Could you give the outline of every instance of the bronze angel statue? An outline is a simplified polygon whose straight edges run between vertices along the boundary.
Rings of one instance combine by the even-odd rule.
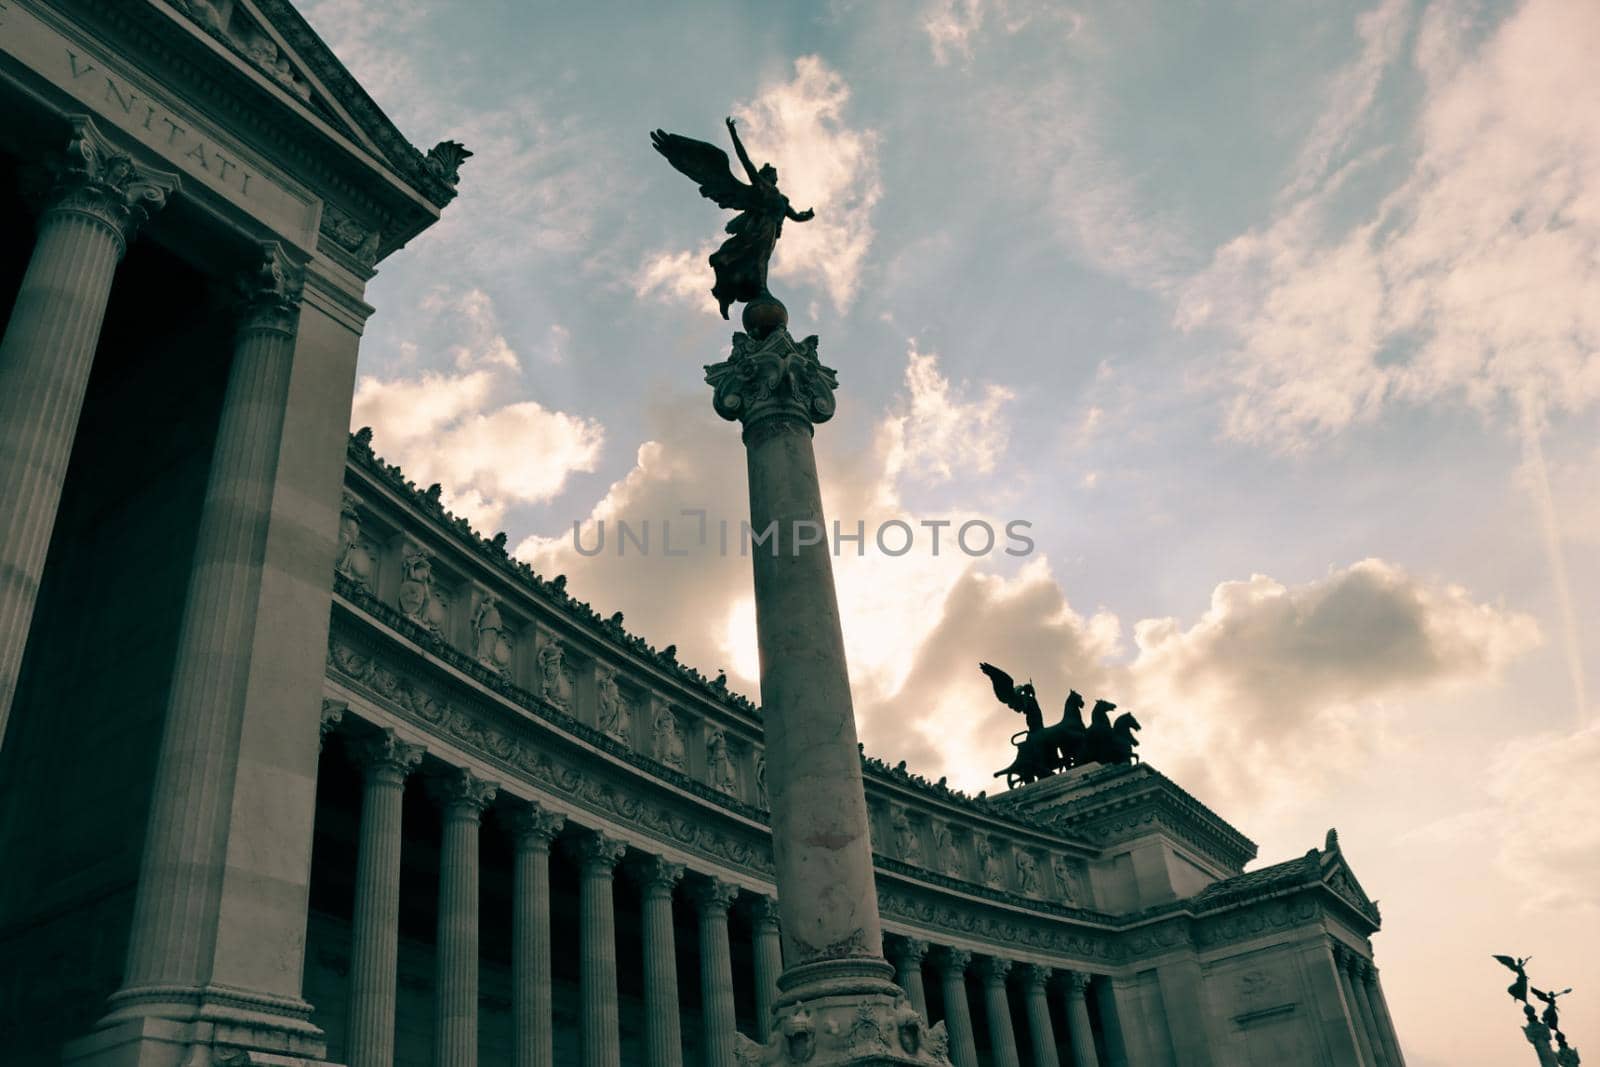
[[[725,121],[736,152],[750,183],[746,184],[733,175],[726,152],[712,144],[657,129],[651,135],[652,144],[673,167],[698,183],[701,195],[715,202],[720,207],[740,212],[724,227],[730,236],[709,258],[715,277],[713,292],[725,320],[731,303],[782,305],[771,297],[767,284],[768,263],[786,219],[802,223],[814,217],[812,209],[796,212],[778,187],[778,170],[769,162],[758,168],[752,162],[737,133],[735,121],[730,116]]]

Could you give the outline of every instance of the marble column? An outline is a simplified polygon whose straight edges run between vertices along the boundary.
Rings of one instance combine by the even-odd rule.
[[[52,160],[56,178],[38,226],[37,238],[0,344],[0,570],[0,744],[3,739],[71,451],[116,267],[140,225],[180,187],[177,176],[137,165],[102,136],[88,116],[74,116],[65,152]]]
[[[631,869],[641,887],[645,1029],[645,1063],[651,1067],[682,1067],[682,1048],[673,907],[673,890],[684,874],[684,866],[658,857],[649,857]]]
[[[769,296],[746,308],[756,335],[736,334],[730,359],[705,369],[717,414],[742,423],[746,451],[751,530],[770,540],[751,547],[768,788],[785,970],[780,982],[779,1013],[792,1012],[803,1001],[815,1027],[819,1062],[851,1057],[846,1035],[866,1011],[882,1032],[892,1032],[901,995],[884,958],[860,754],[812,438],[814,425],[833,416],[836,375],[817,360],[815,337],[797,343],[782,324],[788,316]]]
[[[1118,1003],[1117,982],[1109,975],[1093,976],[1091,986],[1096,994],[1095,1000],[1105,1041],[1106,1057],[1105,1067],[1130,1067],[1130,1058]]]
[[[704,1057],[705,1067],[734,1067],[736,1020],[727,910],[739,891],[737,886],[713,878],[697,884],[693,895],[698,910]]]
[[[421,763],[424,747],[400,740],[393,729],[386,729],[360,746],[358,757],[364,773],[353,912],[346,1052],[349,1067],[390,1067],[394,1060],[396,1014],[403,792],[405,779]]]
[[[1377,1067],[1392,1067],[1382,1040],[1382,1036],[1368,992],[1365,977],[1367,966],[1366,959],[1358,954],[1352,954],[1348,963],[1350,982],[1355,994],[1360,1020],[1367,1033]]]
[[[1066,975],[1065,987],[1069,1038],[1076,1067],[1099,1067],[1098,1055],[1095,1047],[1086,997],[1086,993],[1092,976],[1084,972],[1068,971]]]
[[[1055,1036],[1053,1030],[1045,987],[1051,973],[1051,968],[1028,963],[1022,969],[1021,974],[1034,1067],[1060,1067]]]
[[[994,957],[984,957],[977,965],[984,993],[993,1067],[1020,1067],[1006,985],[1006,977],[1011,967],[1010,961]]]
[[[750,908],[753,936],[753,957],[756,987],[755,994],[757,1040],[764,1044],[769,1040],[773,1031],[773,1012],[778,992],[777,982],[782,970],[781,938],[779,924],[779,914],[776,899],[768,896],[752,897]]]
[[[620,1067],[617,967],[613,888],[613,871],[626,850],[625,842],[597,831],[589,831],[574,839],[574,849],[580,865],[580,926],[581,1062],[584,1067]]]
[[[927,1018],[926,994],[922,972],[922,964],[929,947],[926,941],[904,937],[897,937],[891,942],[889,954],[896,971],[896,981],[905,992],[912,1005],[923,1018]]]
[[[1333,952],[1350,1025],[1356,1037],[1362,1064],[1368,1067],[1376,1067],[1378,1060],[1353,984],[1351,967],[1356,954],[1344,945],[1335,943]]]
[[[1376,966],[1368,960],[1363,970],[1363,976],[1367,984],[1368,994],[1376,1016],[1382,1043],[1390,1062],[1391,1067],[1404,1067],[1404,1058],[1398,1043],[1398,1039],[1383,991]]]
[[[436,1067],[476,1067],[478,1042],[479,914],[479,828],[482,811],[497,793],[497,784],[479,779],[466,770],[456,770],[439,782],[443,826],[437,920],[436,953],[434,1061]]]
[[[955,1067],[978,1067],[978,1059],[964,973],[971,960],[971,952],[943,947],[934,953],[934,965],[939,977],[943,1001],[950,1058]]]
[[[113,1013],[190,1016],[210,976],[225,872],[231,811],[257,616],[256,610],[294,347],[303,276],[276,244],[266,244],[257,269],[245,282],[248,295],[237,333],[205,495],[156,766],[142,862],[132,918],[123,988],[112,999]]]
[[[551,843],[565,823],[565,816],[530,802],[511,820],[514,839],[512,959],[513,1067],[554,1067],[550,910],[549,855]]]

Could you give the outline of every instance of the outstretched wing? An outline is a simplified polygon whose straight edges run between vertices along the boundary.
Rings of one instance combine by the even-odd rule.
[[[756,195],[753,187],[740,181],[732,174],[728,155],[715,145],[658,129],[651,133],[652,146],[676,169],[696,182],[702,195],[726,209],[746,210],[755,205]]]
[[[1016,710],[1022,710],[1019,706],[1021,701],[1015,690],[1013,678],[1007,673],[989,663],[981,662],[979,667],[990,679],[996,696],[1002,703]]]
[[[1496,954],[1492,957],[1514,972],[1520,973],[1521,969],[1520,963],[1514,958],[1509,956]]]

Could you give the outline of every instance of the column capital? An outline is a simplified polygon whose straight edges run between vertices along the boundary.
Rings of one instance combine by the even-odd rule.
[[[53,161],[53,183],[45,211],[46,217],[53,213],[75,214],[93,219],[113,232],[125,250],[140,225],[162,209],[168,198],[182,186],[178,175],[142,166],[107,140],[88,115],[69,116],[71,130],[64,154]]]
[[[530,801],[516,812],[510,821],[518,850],[535,849],[546,849],[565,824],[566,816],[548,809],[536,802]]]
[[[396,783],[400,782],[419,766],[425,752],[424,745],[401,741],[393,728],[384,728],[377,736],[369,738],[357,747],[356,759],[369,779],[386,779]]]
[[[888,944],[891,961],[896,963],[919,964],[926,958],[929,950],[929,943],[925,940],[909,937],[896,937]]]
[[[776,898],[763,894],[758,894],[750,896],[748,905],[753,925],[757,928],[769,927],[776,929],[779,923],[780,914]]]
[[[433,788],[443,806],[446,818],[462,818],[476,821],[498,792],[498,783],[478,778],[466,769],[453,768],[448,774],[434,781]]]
[[[743,333],[734,333],[731,356],[725,361],[705,366],[705,381],[714,388],[713,407],[722,418],[743,423],[747,442],[757,428],[782,423],[800,426],[809,434],[813,425],[828,421],[835,412],[836,371],[821,364],[816,354],[818,339],[814,334],[797,343],[785,328],[779,328],[760,340]]]
[[[1079,971],[1065,971],[1068,991],[1075,997],[1083,997],[1093,977],[1091,973]]]
[[[988,985],[1003,985],[1012,966],[1012,961],[992,956],[986,956],[979,959],[977,967],[980,978]]]
[[[321,709],[319,721],[319,731],[320,739],[325,740],[327,735],[335,731],[342,722],[349,705],[346,701],[324,698],[321,703]]]
[[[258,261],[240,276],[238,284],[243,307],[239,326],[241,330],[269,330],[292,335],[297,320],[305,279],[304,269],[289,258],[278,242],[262,242]]]
[[[1045,984],[1053,973],[1053,969],[1044,965],[1028,963],[1021,966],[1019,970],[1023,987],[1029,990],[1043,990]]]
[[[941,976],[958,975],[963,974],[971,963],[973,954],[969,951],[945,946],[940,946],[931,953],[933,963]]]
[[[628,869],[640,886],[646,896],[656,895],[669,896],[681,880],[685,872],[685,866],[662,857],[653,855],[643,857],[636,863],[630,865]]]
[[[1353,967],[1356,976],[1365,984],[1372,984],[1376,979],[1376,969],[1372,962],[1364,957],[1357,955]]]
[[[590,830],[570,839],[570,849],[574,857],[578,860],[585,872],[603,872],[609,875],[623,856],[627,846],[626,842],[597,830]]]
[[[702,914],[724,914],[738,895],[740,886],[714,877],[709,877],[694,884],[690,894]]]

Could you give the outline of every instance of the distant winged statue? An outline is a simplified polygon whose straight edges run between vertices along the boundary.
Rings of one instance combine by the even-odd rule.
[[[1138,741],[1132,734],[1141,728],[1133,714],[1123,713],[1113,723],[1108,714],[1117,706],[1105,700],[1097,700],[1087,727],[1083,718],[1084,698],[1075,690],[1068,694],[1060,723],[1046,727],[1032,682],[1018,685],[1008,673],[986,662],[978,665],[991,683],[998,700],[1024,717],[1026,728],[1011,737],[1018,752],[1012,764],[994,773],[996,777],[1005,776],[1009,787],[1028,783],[1086,763],[1123,764],[1133,762]]]
[[[730,236],[709,258],[716,279],[712,291],[726,320],[731,303],[753,303],[763,298],[776,304],[767,288],[768,264],[786,219],[804,223],[814,217],[812,209],[796,212],[778,188],[778,171],[768,162],[757,168],[752,162],[737,133],[735,121],[730,117],[725,120],[732,142],[751,184],[745,184],[732,174],[727,153],[712,144],[656,129],[651,135],[652,144],[673,167],[698,183],[701,195],[715,202],[720,207],[741,212],[724,227]]]
[[[1553,1031],[1559,1031],[1559,1015],[1557,1005],[1557,1001],[1560,997],[1572,993],[1571,987],[1557,992],[1547,992],[1534,988],[1529,989],[1533,996],[1545,1005],[1545,1009],[1540,1020]]]
[[[1515,973],[1515,980],[1506,990],[1513,999],[1526,1003],[1529,984],[1529,979],[1525,968],[1527,963],[1531,961],[1531,957],[1518,958],[1505,955],[1494,955],[1493,958]]]

